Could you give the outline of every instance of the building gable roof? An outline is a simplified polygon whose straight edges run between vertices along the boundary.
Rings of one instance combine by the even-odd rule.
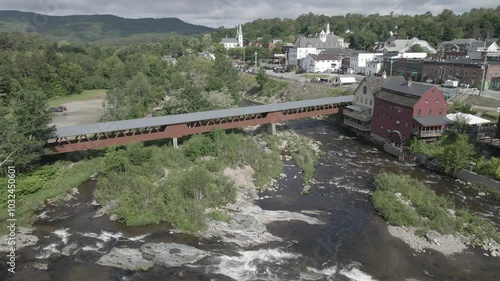
[[[431,53],[436,53],[436,50],[429,45],[427,41],[419,39],[415,37],[411,39],[397,39],[391,42],[388,46],[384,48],[388,52],[398,52],[400,53],[405,52],[413,45],[417,44],[428,51],[433,52]]]
[[[317,61],[334,60],[338,60],[340,59],[339,56],[338,56],[334,54],[325,53],[321,53],[317,55],[316,59]]]
[[[385,83],[390,79],[394,78],[395,77],[390,77],[384,78],[380,76],[379,77],[375,76],[365,76],[358,86],[354,92],[355,95],[359,94],[357,93],[362,93],[362,89],[365,85],[367,88],[367,93],[371,93],[374,94],[380,90],[384,84]]]
[[[393,92],[389,92],[384,90],[385,89],[382,89],[375,94],[375,98],[378,99],[407,107],[413,107],[420,99],[420,98],[416,96],[402,95],[397,94]]]
[[[306,37],[302,36],[299,36],[298,41],[297,47],[302,48],[306,48],[310,46],[314,48],[343,48],[342,43],[345,39],[341,37],[333,34],[327,34],[326,37],[326,41],[324,42],[320,40],[320,38],[313,37],[313,38]]]
[[[221,43],[238,43],[238,40],[235,38],[222,38]]]
[[[382,87],[380,91],[376,93],[375,97],[382,100],[391,102],[400,105],[409,107],[413,107],[427,91],[431,89],[434,86],[430,85],[417,83],[412,82],[409,86],[407,81],[403,77],[399,76],[388,80]]]
[[[412,82],[408,85],[409,84],[403,77],[399,76],[398,78],[388,80],[383,86],[382,88],[385,90],[398,93],[410,95],[420,97],[430,89],[434,86],[431,85]]]

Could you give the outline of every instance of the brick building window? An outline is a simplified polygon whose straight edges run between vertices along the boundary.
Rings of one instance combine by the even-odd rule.
[[[429,109],[429,115],[432,115],[432,109]]]
[[[442,115],[443,111],[442,107],[441,109],[440,107],[439,114],[440,115]]]
[[[419,108],[417,115],[417,116],[421,116],[421,110]]]

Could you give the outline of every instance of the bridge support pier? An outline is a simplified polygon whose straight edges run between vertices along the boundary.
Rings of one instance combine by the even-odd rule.
[[[173,147],[176,149],[178,149],[178,138],[173,138]]]
[[[274,123],[269,124],[269,128],[268,126],[269,131],[268,131],[270,135],[275,135],[276,133],[276,124]]]

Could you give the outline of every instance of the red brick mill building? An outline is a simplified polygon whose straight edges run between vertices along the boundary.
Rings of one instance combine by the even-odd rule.
[[[433,85],[414,83],[410,80],[406,81],[402,76],[401,78],[388,80],[375,95],[373,115],[373,119],[371,125],[371,136],[375,139],[381,141],[390,141],[397,144],[408,144],[412,137],[416,137],[427,140],[433,140],[442,135],[445,125],[445,119],[448,109],[448,105],[442,92]]]

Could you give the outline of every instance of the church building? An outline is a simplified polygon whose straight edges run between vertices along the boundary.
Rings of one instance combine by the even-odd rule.
[[[236,38],[222,38],[221,44],[223,44],[226,50],[227,49],[236,48],[240,48],[244,47],[243,44],[243,38],[242,25],[240,24],[236,29]]]

